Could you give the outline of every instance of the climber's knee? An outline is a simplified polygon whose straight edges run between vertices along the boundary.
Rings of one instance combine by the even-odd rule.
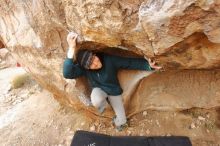
[[[104,100],[105,101],[107,97],[107,94],[100,88],[95,88],[92,90],[91,97],[91,101],[94,107],[95,105],[96,108],[100,107]]]

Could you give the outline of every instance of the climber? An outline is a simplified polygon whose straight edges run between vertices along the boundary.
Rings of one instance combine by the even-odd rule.
[[[104,111],[106,106],[109,102],[113,109],[116,115],[113,119],[114,124],[117,130],[121,131],[125,127],[127,126],[127,121],[124,108],[121,93],[122,95],[122,89],[117,78],[117,71],[120,69],[127,69],[144,70],[148,71],[161,69],[161,67],[156,65],[155,62],[148,59],[148,61],[142,58],[130,58],[122,57],[111,55],[104,53],[95,53],[91,51],[84,49],[80,49],[77,53],[75,52],[77,43],[77,39],[78,35],[74,32],[70,32],[67,37],[67,40],[69,47],[67,54],[67,57],[64,62],[63,67],[63,74],[64,78],[70,79],[74,79],[83,76],[87,77],[92,88],[91,97],[91,102],[94,108],[95,106],[101,115]]]

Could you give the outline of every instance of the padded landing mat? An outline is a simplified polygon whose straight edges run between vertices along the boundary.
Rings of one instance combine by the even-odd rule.
[[[74,136],[72,141],[71,146],[192,146],[192,145],[188,137],[180,136],[160,137],[154,137],[134,136],[110,136],[102,134],[95,133],[84,131],[77,131]]]

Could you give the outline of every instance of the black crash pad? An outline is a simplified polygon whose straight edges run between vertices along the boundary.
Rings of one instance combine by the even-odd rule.
[[[188,137],[180,136],[171,136],[167,137],[157,136],[152,137],[138,136],[110,136],[102,134],[95,133],[91,132],[83,131],[79,130],[81,131],[76,131],[72,141],[71,146],[192,146],[192,145]]]

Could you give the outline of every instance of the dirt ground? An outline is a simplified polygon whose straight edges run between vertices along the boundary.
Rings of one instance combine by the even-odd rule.
[[[8,68],[0,70],[0,145],[3,146],[37,146],[41,145],[48,146],[66,146],[70,145],[73,135],[76,130],[86,130],[112,135],[126,135],[149,136],[169,136],[174,135],[189,136],[194,146],[220,146],[220,109],[214,109],[207,110],[203,109],[192,109],[176,112],[165,112],[148,110],[133,116],[129,119],[129,127],[121,132],[115,130],[109,119],[99,118],[90,119],[85,116],[85,114],[80,111],[75,111],[68,107],[60,105],[53,97],[50,93],[43,89],[33,80],[29,78],[22,87],[15,89],[12,88],[10,82],[13,77],[18,74],[25,74],[25,71],[20,68],[15,67],[13,68]]]

